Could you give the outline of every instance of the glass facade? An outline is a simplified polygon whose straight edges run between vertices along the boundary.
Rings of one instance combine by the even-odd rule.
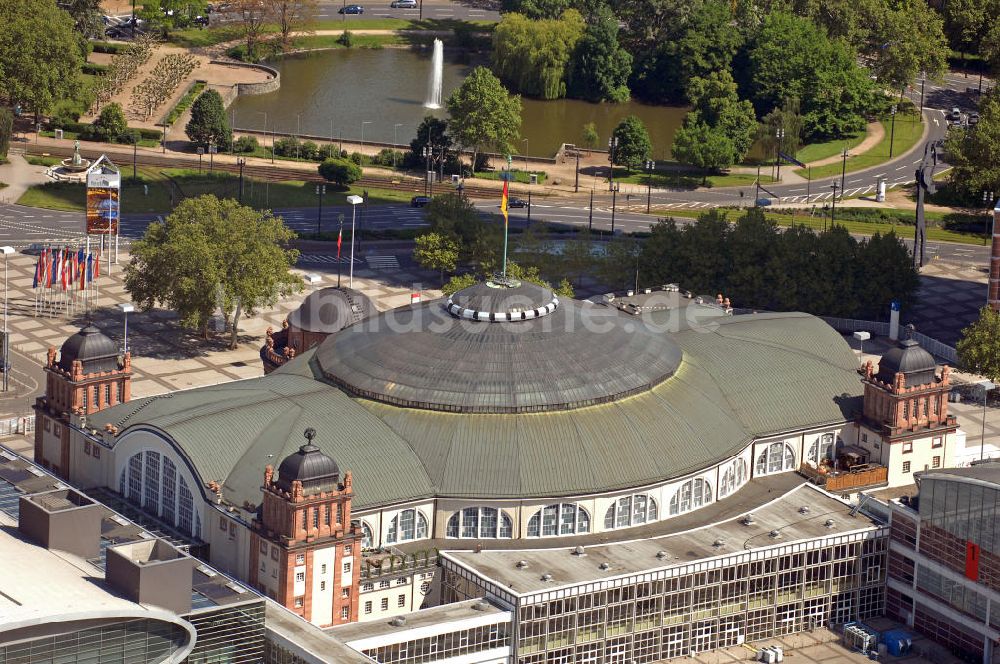
[[[414,509],[408,509],[402,511],[391,519],[386,536],[386,543],[392,543],[409,541],[415,539],[425,539],[428,535],[428,525],[426,517],[420,512]]]
[[[250,664],[262,662],[264,655],[265,621],[265,606],[263,598],[255,601],[232,605],[224,605],[212,610],[208,610],[184,617],[195,627],[197,635],[195,647],[184,662],[190,664],[212,664],[224,662],[228,664]]]
[[[175,465],[170,459],[152,451],[138,453],[130,457],[119,478],[119,492],[130,503],[176,527],[185,535],[189,535],[197,539],[201,538],[200,517],[194,507],[194,497],[184,478],[178,473]]]
[[[370,649],[363,650],[362,654],[381,664],[414,664],[439,661],[450,658],[455,658],[499,648],[510,648],[510,626],[506,623],[499,623],[397,643]]]
[[[151,619],[135,619],[122,621],[64,634],[34,639],[6,647],[0,646],[0,663],[5,664],[151,664],[166,661],[169,656],[188,643],[189,635],[185,629],[177,624]]]
[[[527,527],[527,537],[545,537],[586,533],[590,532],[590,517],[586,510],[573,504],[566,503],[549,505],[538,511],[529,519]]]
[[[512,538],[512,520],[507,514],[492,507],[467,507],[451,515],[447,523],[446,534],[447,538]]]

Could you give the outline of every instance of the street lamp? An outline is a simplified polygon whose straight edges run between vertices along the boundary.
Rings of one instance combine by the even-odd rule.
[[[984,458],[985,448],[985,424],[988,392],[996,388],[996,384],[988,380],[985,380],[974,383],[983,390],[983,404],[982,427],[981,452],[980,458],[981,462]]]
[[[422,151],[422,153],[425,158],[425,196],[429,196],[430,180],[431,175],[430,164],[430,159],[434,149],[429,145],[425,145]]]
[[[649,214],[651,209],[651,175],[656,166],[655,160],[646,160],[647,180],[647,214]]]
[[[613,182],[614,168],[615,152],[618,146],[618,137],[612,136],[608,142],[610,162],[609,186],[609,190],[614,191]]]
[[[3,380],[2,387],[4,392],[8,391],[10,366],[9,355],[8,324],[8,256],[16,252],[12,246],[1,246],[0,251],[4,257],[4,296],[2,358]]]
[[[403,123],[395,123],[394,126],[393,154],[393,167],[395,170],[396,164],[396,148],[398,145],[398,140],[397,133],[398,127],[403,126]]]
[[[897,105],[893,104],[891,107],[891,119],[892,117],[891,126],[890,143],[889,158],[891,159],[893,155],[894,131],[895,118],[897,111]]]
[[[530,169],[528,163],[529,139],[525,138],[521,140],[525,145],[524,161],[525,163],[525,170],[526,174]]]
[[[619,190],[619,184],[615,183],[612,187],[612,206],[611,229],[611,234],[613,238],[615,227],[616,203],[616,197]]]
[[[242,157],[237,159],[237,164],[239,168],[239,201],[242,205],[243,200],[244,188],[244,168],[246,164],[246,159]]]
[[[360,151],[363,157],[364,139],[364,131],[365,125],[373,123],[373,121],[362,121],[361,126],[361,149]]]
[[[850,156],[847,147],[845,146],[842,152],[842,176],[840,186],[841,194],[841,198],[843,195],[845,185],[846,169],[846,159]]]
[[[831,213],[830,229],[833,229],[835,222],[835,210],[837,198],[837,191],[839,186],[835,181],[831,186],[833,190]]]
[[[262,111],[258,111],[258,113],[262,113],[264,116],[264,125],[263,129],[264,141],[264,147],[266,147],[267,125],[267,112]],[[271,161],[274,165],[274,138],[272,132]]]
[[[780,156],[782,145],[782,140],[785,134],[784,129],[780,127],[776,131],[776,137],[777,141],[776,146],[776,163],[777,169],[776,180],[780,182],[780,170],[781,160]]]
[[[316,185],[316,191],[318,202],[317,232],[317,237],[321,232],[322,210],[322,201],[326,191],[325,183],[321,185]]]
[[[354,258],[355,238],[356,210],[358,205],[364,202],[364,200],[361,196],[353,195],[349,195],[346,199],[348,203],[352,206],[351,248],[349,275],[349,287],[353,289],[353,278]]]
[[[116,306],[124,313],[124,343],[123,354],[128,354],[127,322],[128,320],[128,314],[134,311],[134,305],[129,302],[125,303],[120,303]]]

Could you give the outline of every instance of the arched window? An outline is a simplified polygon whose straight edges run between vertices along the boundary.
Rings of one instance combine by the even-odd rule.
[[[131,456],[120,474],[119,483],[119,491],[126,500],[151,514],[176,527],[185,534],[197,538],[201,536],[200,514],[194,509],[194,496],[186,481],[177,471],[175,464],[167,457],[158,452],[147,451],[137,453]]]
[[[790,445],[780,442],[775,442],[762,449],[758,455],[755,466],[755,475],[763,475],[790,470],[794,469],[794,453]]]
[[[534,514],[528,521],[527,532],[527,537],[544,537],[588,533],[590,528],[590,516],[584,509],[572,504],[553,504],[545,507]]]
[[[390,522],[386,538],[386,543],[394,543],[426,538],[428,529],[427,521],[422,513],[414,509],[407,509],[394,516]]]
[[[818,438],[813,440],[810,446],[807,459],[815,465],[818,465],[822,460],[833,460],[834,444],[834,435],[831,433],[826,433]]]
[[[720,498],[724,497],[729,495],[743,485],[747,479],[747,465],[744,459],[740,458],[732,461],[726,468],[720,481],[719,489],[718,493]]]
[[[640,494],[620,498],[608,508],[605,516],[604,525],[605,530],[640,525],[657,519],[657,508],[655,500],[648,496]]]
[[[373,548],[373,532],[369,525],[365,521],[360,522],[362,533],[362,549],[369,549]]]
[[[710,484],[701,478],[685,481],[670,499],[669,509],[671,516],[697,509],[712,502],[712,492]]]
[[[510,538],[512,534],[512,521],[508,515],[492,507],[468,507],[451,515],[447,524],[446,536],[450,538]]]

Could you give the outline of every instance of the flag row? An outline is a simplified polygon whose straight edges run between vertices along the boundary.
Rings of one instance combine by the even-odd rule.
[[[85,290],[100,274],[100,254],[86,253],[82,247],[75,251],[67,247],[62,249],[56,248],[47,248],[42,251],[36,263],[33,281],[33,288],[38,289]]]

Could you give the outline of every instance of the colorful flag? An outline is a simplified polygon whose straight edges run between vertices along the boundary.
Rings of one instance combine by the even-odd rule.
[[[337,256],[338,262],[341,256],[342,238],[342,224],[338,231],[337,248]]]
[[[36,262],[36,265],[33,280],[33,289],[38,287],[41,275],[41,263],[42,261],[41,254]]]
[[[86,282],[89,283],[93,281],[94,277],[94,256],[92,253],[87,255],[86,278]]]
[[[504,179],[500,209],[502,214],[503,214],[505,222],[506,227],[508,223],[508,181]]]
[[[99,277],[100,271],[100,267],[101,255],[99,251],[94,259],[93,276],[92,278],[95,279]]]
[[[54,251],[49,254],[47,267],[46,280],[45,284],[47,288],[51,288],[53,283],[55,264]]]

